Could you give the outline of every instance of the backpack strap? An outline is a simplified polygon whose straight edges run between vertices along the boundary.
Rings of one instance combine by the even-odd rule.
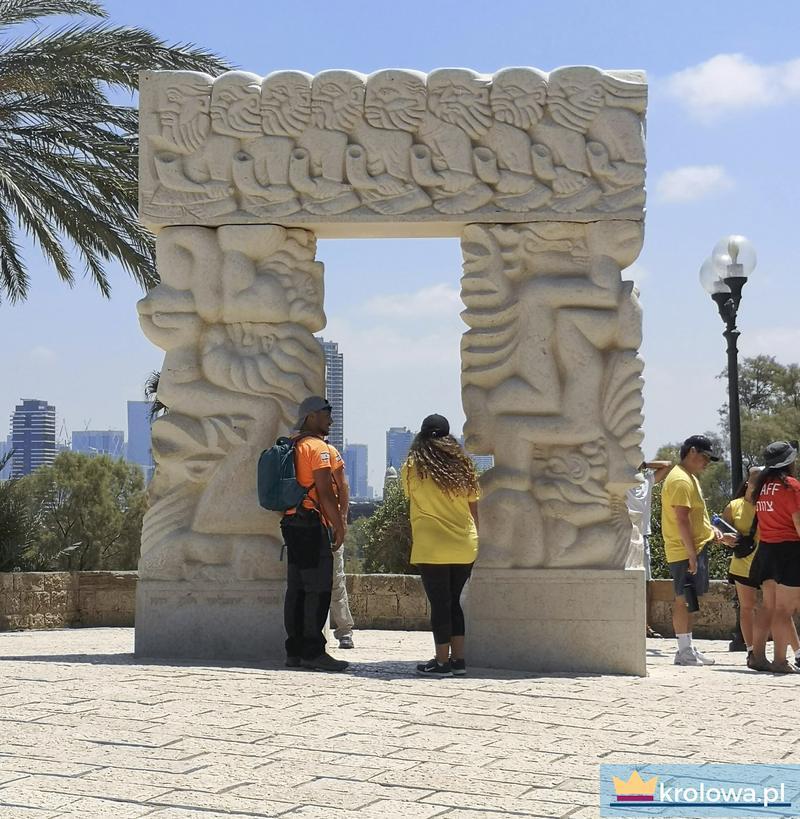
[[[312,498],[309,493],[314,487],[314,483],[307,487],[298,483],[305,490],[305,494],[294,508],[295,512],[301,507],[304,500],[307,499],[311,501],[315,510],[321,515],[322,513],[321,509],[317,501]],[[309,437],[319,437],[311,433],[302,433],[292,440],[292,448],[295,456],[296,454],[295,446],[302,440]],[[295,474],[297,471],[295,459]]]

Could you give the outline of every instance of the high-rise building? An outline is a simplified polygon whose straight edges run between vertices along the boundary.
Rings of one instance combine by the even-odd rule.
[[[0,440],[0,464],[4,459],[12,450],[12,444],[10,440]],[[0,469],[0,480],[7,480],[11,478],[12,464],[10,458],[4,467]]]
[[[386,431],[386,467],[394,467],[398,471],[406,459],[409,450],[415,434],[405,427],[393,427]]]
[[[316,338],[323,350],[325,361],[325,395],[332,406],[332,418],[333,422],[328,440],[342,454],[344,446],[344,404],[343,400],[344,386],[343,355],[338,350],[338,342],[326,341],[321,337]]]
[[[480,474],[494,467],[494,456],[490,455],[477,455],[467,452],[468,455],[475,465],[477,472]],[[466,448],[463,434],[458,440],[462,448]]]
[[[11,474],[13,478],[23,477],[41,466],[53,464],[56,453],[56,428],[55,407],[42,400],[34,399],[22,399],[11,416],[11,444],[14,450]]]
[[[85,430],[83,431],[73,431],[71,438],[72,444],[72,451],[90,455],[106,454],[116,459],[124,457],[124,432],[120,430]]]
[[[150,417],[151,405],[148,401],[127,401],[128,438],[127,453],[126,458],[128,462],[136,464],[141,467],[146,483],[152,476],[154,465],[151,448],[151,421]]]
[[[368,484],[368,447],[364,444],[355,444],[347,443],[344,448],[343,456],[345,464],[346,475],[350,489],[350,496],[355,499],[368,499],[372,497]]]

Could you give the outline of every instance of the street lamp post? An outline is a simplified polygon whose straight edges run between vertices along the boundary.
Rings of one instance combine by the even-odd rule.
[[[738,376],[738,338],[740,334],[736,324],[743,288],[756,265],[755,249],[745,237],[734,235],[721,240],[717,243],[711,256],[702,266],[700,272],[701,283],[717,305],[720,316],[725,324],[724,336],[727,343],[727,366],[732,490],[736,490],[743,481]]]
[[[710,258],[702,265],[700,272],[701,283],[716,304],[721,318],[726,326],[723,334],[727,343],[727,364],[731,473],[732,491],[736,491],[743,481],[739,395],[738,350],[737,344],[740,333],[736,325],[738,312],[743,288],[756,265],[756,253],[750,242],[744,236],[732,235],[717,242]],[[742,635],[738,599],[735,595],[736,625],[729,647],[730,651],[740,651],[746,648]]]

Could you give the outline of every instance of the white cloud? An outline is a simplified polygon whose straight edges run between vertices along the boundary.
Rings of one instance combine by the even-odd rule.
[[[681,102],[696,119],[709,123],[724,116],[749,109],[760,108],[782,104],[800,96],[800,58],[770,65],[759,65],[741,54],[719,54],[706,61],[680,71],[670,76],[666,83],[667,92]]]
[[[735,183],[722,166],[718,165],[698,165],[681,167],[664,173],[657,182],[657,194],[660,199],[666,202],[680,203],[704,199],[732,189]]]
[[[457,315],[464,309],[458,288],[444,283],[440,283],[412,293],[403,293],[377,296],[370,299],[360,308],[364,315],[381,318],[432,318]]]
[[[53,364],[57,359],[57,355],[55,351],[48,347],[42,345],[32,348],[28,353],[28,357],[32,362],[40,364]]]

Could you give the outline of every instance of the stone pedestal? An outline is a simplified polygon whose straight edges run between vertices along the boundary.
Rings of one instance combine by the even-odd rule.
[[[645,578],[643,569],[616,570],[498,569],[476,568],[468,587],[466,598],[467,626],[467,654],[471,666],[549,672],[580,672],[646,676],[645,612]]]
[[[263,580],[224,585],[212,582],[173,582],[142,579],[137,588],[135,651],[136,657],[262,661],[282,663],[285,659],[283,617],[285,579]]]

